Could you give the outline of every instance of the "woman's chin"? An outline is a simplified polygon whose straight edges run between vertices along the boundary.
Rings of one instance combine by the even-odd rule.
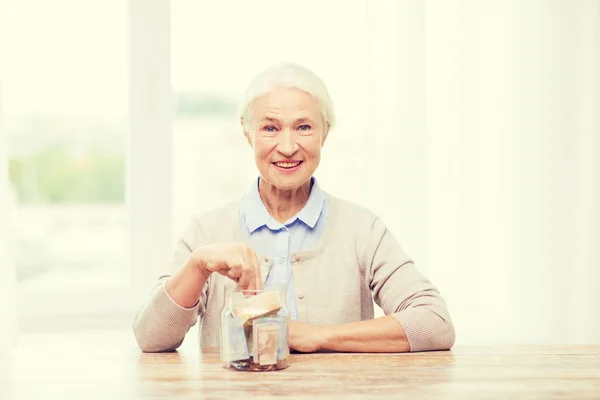
[[[293,190],[303,185],[306,181],[310,180],[310,176],[306,177],[302,173],[302,175],[299,174],[295,176],[287,175],[282,176],[274,175],[268,176],[266,180],[278,189],[281,190]]]

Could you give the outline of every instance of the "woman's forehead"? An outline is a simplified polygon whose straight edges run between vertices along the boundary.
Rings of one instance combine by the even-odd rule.
[[[286,114],[279,114],[281,115],[275,114],[267,113],[261,116],[257,116],[257,123],[292,123],[296,124],[309,123],[315,123],[315,121],[318,121],[318,118],[314,118],[308,115],[302,114]]]
[[[306,92],[296,89],[276,89],[258,97],[254,103],[254,115],[255,119],[279,120],[284,119],[313,119],[320,114],[320,109],[319,104],[314,97]]]

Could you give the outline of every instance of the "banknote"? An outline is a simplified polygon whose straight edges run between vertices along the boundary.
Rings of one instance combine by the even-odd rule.
[[[275,323],[263,322],[262,321],[253,323],[254,345],[256,348],[256,356],[255,363],[262,365],[273,365],[277,363],[278,353],[279,324]]]
[[[250,353],[255,361],[259,358],[259,349],[260,345],[258,341],[258,332],[262,329],[266,329],[262,326],[267,326],[268,333],[276,330],[277,335],[276,338],[276,356],[277,360],[284,360],[289,356],[288,331],[287,318],[275,317],[262,317],[253,321],[253,330],[250,341]],[[266,336],[273,335],[274,334],[270,333]],[[268,340],[263,338],[263,341]]]
[[[243,325],[243,319],[239,317],[229,317],[224,320],[224,325],[222,331],[222,347],[224,361],[229,362],[239,360],[244,360],[249,358],[248,344],[247,343]]]

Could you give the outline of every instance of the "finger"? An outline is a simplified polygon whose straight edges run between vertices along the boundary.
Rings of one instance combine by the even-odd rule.
[[[237,282],[239,281],[239,279],[242,275],[242,267],[240,263],[235,263],[237,264],[230,265],[228,270],[227,271],[227,276],[231,279]]]
[[[243,254],[240,261],[241,263],[241,275],[238,284],[238,289],[245,290],[250,290],[254,289],[253,284],[254,280],[253,273],[253,268]]]
[[[256,289],[261,290],[263,289],[263,283],[262,276],[260,268],[260,261],[259,261],[257,253],[254,251],[252,251],[251,254],[254,271],[254,284]]]
[[[255,251],[251,248],[247,248],[245,252],[245,259],[247,263],[248,284],[248,288],[252,290],[262,289],[262,285],[257,285],[257,282],[260,281],[260,270],[256,268],[257,260]]]
[[[215,272],[226,277],[230,277],[229,275],[230,269],[229,265],[226,262],[222,261],[215,262],[211,261],[211,262],[206,264],[211,268],[209,269],[211,272]]]

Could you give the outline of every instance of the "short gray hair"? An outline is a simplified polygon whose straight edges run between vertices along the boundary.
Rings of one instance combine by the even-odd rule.
[[[295,88],[303,91],[311,95],[319,104],[326,125],[329,129],[333,129],[335,122],[335,115],[332,100],[324,83],[314,72],[303,66],[293,63],[280,63],[272,66],[262,71],[252,79],[241,100],[238,112],[238,117],[243,118],[245,126],[250,112],[256,99],[276,88]]]

